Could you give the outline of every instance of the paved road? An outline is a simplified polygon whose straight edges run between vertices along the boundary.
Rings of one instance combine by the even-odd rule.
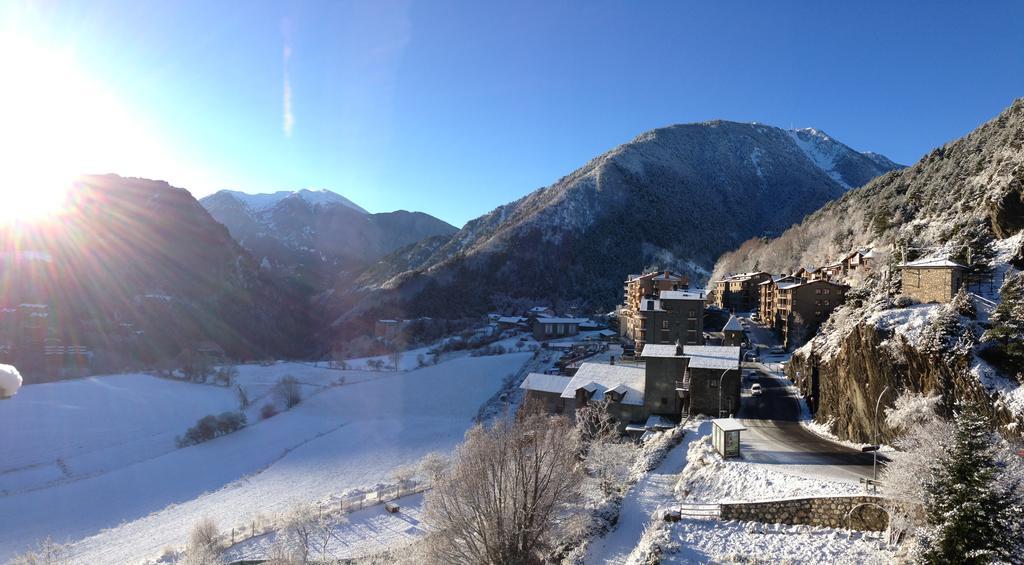
[[[855,482],[861,477],[871,477],[872,455],[825,439],[809,431],[800,424],[801,410],[796,391],[786,379],[771,375],[762,369],[757,369],[752,376],[744,379],[744,389],[748,389],[753,383],[759,383],[764,391],[758,396],[744,395],[740,412],[737,416],[748,429],[741,436],[741,447],[744,459],[753,462],[786,466],[786,471],[805,476]]]

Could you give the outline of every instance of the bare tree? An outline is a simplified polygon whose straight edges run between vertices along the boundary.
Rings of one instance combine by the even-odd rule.
[[[274,393],[275,397],[289,409],[295,406],[301,402],[301,387],[297,379],[293,376],[289,375],[284,375],[275,386]]]
[[[209,518],[204,518],[193,526],[185,553],[180,561],[181,565],[218,565],[223,562],[221,556],[221,549],[219,537],[219,531],[215,523]]]
[[[428,482],[433,483],[439,479],[451,464],[451,459],[438,452],[430,452],[420,459],[418,464],[420,473]]]
[[[416,465],[403,465],[392,470],[391,474],[391,478],[395,480],[398,484],[398,495],[401,496],[405,486],[411,482],[417,471]]]
[[[401,349],[396,345],[394,349],[389,352],[388,356],[393,368],[395,372],[399,371],[402,354]]]
[[[424,542],[432,563],[505,564],[514,565],[540,562],[562,537],[564,526],[560,514],[570,509],[577,501],[583,473],[577,457],[579,439],[575,428],[563,417],[529,412],[514,420],[502,419],[489,428],[478,425],[467,432],[465,441],[457,451],[451,468],[441,473],[425,500],[426,521],[435,528]]]
[[[70,562],[71,555],[68,546],[54,542],[51,538],[48,537],[38,543],[35,549],[29,551],[23,554],[15,556],[9,561],[9,565],[64,565]]]
[[[270,555],[272,564],[304,565],[315,562],[320,563],[329,561],[329,545],[333,535],[331,523],[317,506],[310,504],[301,504],[294,507],[285,517]]]
[[[581,442],[581,451],[586,452],[591,444],[617,439],[620,435],[617,422],[610,412],[610,399],[605,398],[599,401],[591,401],[576,411],[576,425]]]

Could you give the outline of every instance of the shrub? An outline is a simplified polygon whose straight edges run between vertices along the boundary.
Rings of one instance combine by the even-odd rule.
[[[286,375],[279,380],[274,389],[274,395],[288,410],[301,402],[301,387],[297,379],[294,376]]]
[[[182,436],[175,440],[179,447],[185,447],[205,442],[220,436],[234,432],[246,426],[246,415],[241,412],[224,412],[219,416],[207,415],[202,418]]]
[[[276,408],[273,404],[268,403],[263,406],[260,411],[261,419],[265,420],[274,417],[278,412]]]

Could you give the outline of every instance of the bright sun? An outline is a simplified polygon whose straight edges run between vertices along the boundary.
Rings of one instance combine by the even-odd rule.
[[[0,90],[0,203],[0,222],[36,218],[53,212],[58,208],[69,185],[80,173],[113,172],[125,162],[144,161],[147,153],[152,154],[152,147],[137,121],[131,119],[111,94],[79,68],[72,50],[54,48],[13,31],[0,29],[0,74],[3,78],[3,86]]]

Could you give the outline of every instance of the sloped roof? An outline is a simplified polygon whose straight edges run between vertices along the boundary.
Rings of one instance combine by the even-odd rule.
[[[641,357],[646,358],[671,358],[685,356],[679,353],[675,344],[651,344],[647,343],[644,347],[641,353]]]
[[[743,330],[742,324],[736,316],[732,315],[729,319],[723,328],[723,331],[731,331],[742,332]]]
[[[519,388],[526,390],[561,394],[572,379],[566,376],[542,374],[543,373],[529,373]]]
[[[594,392],[592,399],[597,400],[603,399],[605,391],[621,386],[626,390],[625,395],[620,402],[624,404],[637,405],[643,405],[645,376],[645,369],[616,365],[610,365],[594,363],[583,363],[561,394],[561,398],[574,398],[577,389],[585,388]]]
[[[930,258],[928,259],[922,259],[899,265],[900,268],[958,268],[965,269],[968,267],[965,266],[945,258]]]
[[[684,355],[690,359],[688,366],[690,368],[715,369],[739,369],[740,347],[736,346],[706,346],[686,346]]]
[[[589,320],[583,318],[537,318],[537,323],[548,324],[580,324],[585,322]]]
[[[521,317],[515,316],[504,316],[498,318],[496,322],[503,323],[510,323],[515,324],[521,322],[526,319]]]

